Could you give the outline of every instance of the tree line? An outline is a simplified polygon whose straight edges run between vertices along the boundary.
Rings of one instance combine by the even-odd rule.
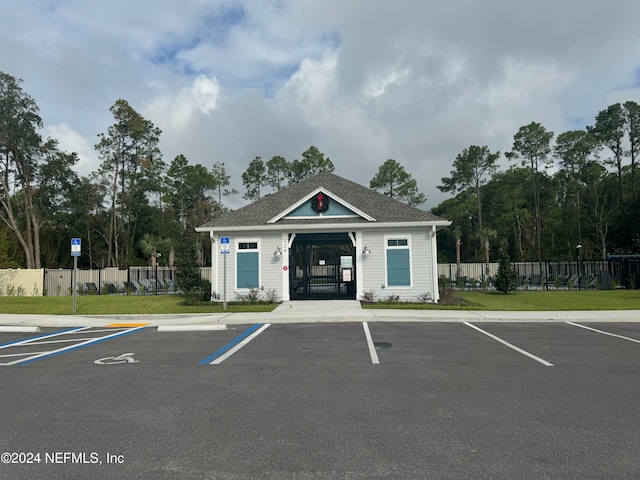
[[[111,267],[150,264],[160,257],[160,264],[172,264],[174,248],[184,244],[183,236],[188,234],[198,249],[201,264],[207,264],[210,250],[209,238],[194,233],[194,228],[228,211],[228,197],[241,194],[233,188],[224,162],[213,162],[210,167],[192,163],[182,154],[166,164],[158,145],[162,131],[121,98],[112,105],[113,124],[97,136],[95,147],[100,160],[97,170],[83,177],[74,172],[78,154],[61,150],[57,140],[41,136],[43,124],[36,101],[22,89],[21,80],[0,71],[0,267],[53,268],[71,266],[70,237],[83,238],[82,268]],[[450,175],[441,179],[439,189],[454,195],[433,209],[434,213],[452,221],[452,227],[439,232],[440,261],[491,261],[502,244],[513,261],[603,259],[609,254],[635,254],[640,246],[640,197],[636,175],[640,143],[640,106],[632,101],[612,105],[599,112],[592,125],[556,135],[535,121],[515,132],[511,151],[500,154],[485,146],[469,146],[454,158]],[[335,171],[333,162],[313,145],[292,162],[279,155],[265,161],[256,156],[242,174],[245,200],[254,201],[324,171]],[[425,200],[414,179],[395,159],[389,159],[380,166],[368,185],[389,196],[419,207]],[[499,170],[499,159],[506,158],[509,168]]]
[[[271,191],[276,191],[326,171],[333,172],[335,168],[333,162],[315,147],[312,146],[302,154],[302,159],[291,162],[280,156],[275,156],[270,160],[264,163],[260,156],[251,161],[248,167],[242,175],[243,184],[246,190],[243,198],[254,201],[258,200],[265,194],[264,187],[271,187]],[[416,181],[404,168],[400,163],[393,159],[388,159],[380,167],[370,182],[370,188],[378,190],[390,197],[415,206],[422,204],[426,201],[425,195],[419,192]]]
[[[41,136],[43,124],[36,101],[20,86],[23,81],[0,71],[0,241],[0,268],[54,268],[71,266],[70,238],[82,237],[83,251],[78,263],[81,268],[117,267],[135,265],[173,265],[174,253],[179,256],[187,246],[195,245],[200,265],[210,264],[210,239],[195,232],[195,228],[229,211],[225,203],[229,197],[240,193],[233,188],[224,162],[216,162],[209,168],[199,164],[191,164],[184,155],[178,155],[167,165],[158,146],[162,131],[140,114],[126,100],[118,99],[111,108],[114,123],[97,136],[95,147],[100,160],[97,170],[85,176],[78,175],[73,168],[79,160],[76,153],[62,151],[57,140]],[[312,145],[300,158],[289,162],[281,155],[264,162],[257,156],[241,176],[245,190],[243,198],[254,201],[267,194],[334,168],[333,161]],[[418,192],[416,181],[394,159],[388,159],[372,179],[371,186],[394,198],[416,205],[424,202],[424,195]]]
[[[640,253],[640,203],[636,174],[640,144],[640,106],[633,101],[611,105],[597,114],[593,124],[582,129],[563,132],[556,137],[541,124],[533,122],[520,128],[514,136],[512,150],[503,154],[510,167],[499,172],[498,162],[502,157],[501,152],[492,152],[488,146],[470,146],[456,156],[450,176],[441,179],[440,190],[455,193],[454,197],[439,204],[432,212],[453,221],[452,227],[439,234],[440,260],[445,262],[476,261],[490,262],[502,244],[512,260],[520,261],[606,259],[607,255]]]

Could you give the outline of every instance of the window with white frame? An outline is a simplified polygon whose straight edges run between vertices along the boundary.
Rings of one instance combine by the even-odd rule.
[[[236,256],[236,289],[250,289],[259,288],[259,254],[258,241],[240,241],[237,243]]]
[[[411,268],[410,239],[408,236],[389,237],[385,238],[387,285],[391,287],[402,287],[411,286]]]

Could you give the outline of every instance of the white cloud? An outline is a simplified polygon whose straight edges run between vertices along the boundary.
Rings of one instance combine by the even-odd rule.
[[[98,168],[100,161],[93,145],[83,136],[66,124],[49,125],[45,128],[44,133],[46,137],[50,137],[58,140],[60,149],[64,151],[73,152],[77,153],[79,161],[75,168],[80,175],[86,176]]]
[[[207,115],[215,109],[219,99],[220,91],[220,85],[217,79],[200,75],[194,79],[190,85],[181,89],[174,96],[164,95],[151,100],[145,109],[145,113],[160,126],[162,130],[169,129],[185,130],[197,112]]]
[[[290,108],[300,110],[306,122],[310,125],[317,125],[327,121],[333,109],[334,96],[338,88],[337,67],[337,52],[329,52],[319,60],[304,58],[300,64],[299,68],[286,83],[277,99],[283,102]]]
[[[414,175],[432,207],[448,196],[436,189],[441,177],[448,175],[456,155],[471,144],[486,145],[493,150],[508,150],[519,127],[536,120],[557,133],[592,123],[596,113],[615,101],[640,100],[640,48],[636,26],[640,2],[580,0],[521,2],[502,0],[453,0],[443,3],[408,0],[401,2],[318,0],[296,2],[289,0],[156,0],[92,2],[34,0],[0,3],[0,14],[5,21],[0,33],[2,70],[24,79],[24,88],[36,99],[49,132],[64,141],[63,148],[79,151],[84,170],[98,168],[93,139],[114,122],[108,108],[121,97],[162,129],[161,147],[167,160],[182,152],[193,162],[209,166],[215,161],[224,161],[236,188],[242,189],[240,175],[255,156],[282,155],[292,161],[313,144],[333,159],[338,173],[366,185],[386,158],[396,158]],[[615,13],[616,22],[602,21]]]
[[[384,94],[386,89],[391,85],[397,84],[401,84],[403,79],[409,75],[409,69],[403,69],[399,70],[394,68],[384,74],[375,76],[369,79],[369,83],[365,89],[365,95],[373,97],[379,97]]]
[[[216,78],[208,78],[203,75],[199,75],[194,81],[191,87],[190,92],[195,101],[195,105],[201,112],[206,114],[215,109],[220,91],[220,85]]]

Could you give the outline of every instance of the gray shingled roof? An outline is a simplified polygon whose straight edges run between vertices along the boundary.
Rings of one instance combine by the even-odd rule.
[[[314,220],[289,218],[281,220],[275,224],[300,225],[308,224],[371,223],[404,222],[432,222],[445,220],[430,212],[421,210],[389,197],[376,191],[358,184],[329,172],[323,172],[313,177],[266,196],[253,203],[231,212],[202,225],[199,229],[210,229],[220,227],[235,227],[264,226],[270,220],[317,189],[322,188],[353,206],[376,220],[376,222],[369,222],[363,218],[351,219],[325,217]]]

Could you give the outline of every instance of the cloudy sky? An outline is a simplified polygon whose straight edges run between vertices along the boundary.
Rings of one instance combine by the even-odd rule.
[[[455,156],[470,145],[487,145],[493,151],[509,151],[516,131],[533,120],[558,133],[592,124],[597,112],[618,101],[640,101],[640,3],[623,0],[449,0],[440,2],[425,0],[147,0],[98,2],[83,0],[30,0],[26,2],[0,2],[0,70],[24,80],[23,87],[39,105],[47,134],[59,139],[63,148],[79,153],[81,175],[98,169],[99,161],[93,147],[98,135],[114,122],[108,108],[120,97],[163,131],[160,147],[167,164],[178,154],[210,168],[217,160],[225,163],[235,187],[243,193],[240,175],[256,155],[266,161],[276,154],[293,161],[313,144],[334,161],[335,173],[367,186],[380,165],[388,158],[396,158],[417,181],[430,209],[450,196],[437,190],[441,177],[448,175]],[[245,203],[239,196],[230,207]]]

